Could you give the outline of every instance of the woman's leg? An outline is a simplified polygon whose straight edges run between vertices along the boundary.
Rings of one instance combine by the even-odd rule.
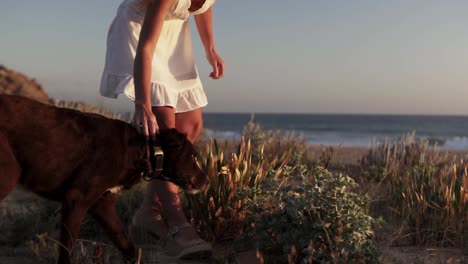
[[[179,195],[180,188],[176,185],[170,182],[164,181],[158,181],[152,185],[159,199],[163,218],[169,228],[171,227],[178,226],[187,222],[187,220],[182,209],[182,206]],[[202,126],[202,109],[201,108],[187,112],[175,114],[175,128],[180,132],[186,134],[188,138],[192,143],[197,139],[200,134]],[[186,240],[191,240],[199,238],[198,234],[196,233],[194,229],[182,229],[177,235]],[[158,114],[157,119],[159,120]]]
[[[151,233],[150,237],[157,237],[161,238],[165,236],[167,232],[166,225],[161,217],[163,205],[158,195],[158,190],[161,189],[160,185],[166,185],[166,181],[153,180],[148,183],[144,198],[140,207],[135,214],[133,218],[133,227],[138,229],[138,227],[145,227],[146,231]],[[175,110],[171,107],[153,107],[152,109],[157,119],[158,123],[159,129],[164,129],[175,128]],[[168,194],[162,196],[174,197],[173,193],[177,194],[176,190],[170,186],[166,187]],[[144,237],[149,237],[144,235],[141,239],[146,240]],[[145,242],[150,243],[150,240]]]
[[[187,222],[187,220],[183,212],[179,194],[179,187],[171,182],[155,180],[149,183],[145,197],[141,207],[137,213],[139,219],[144,218],[153,222],[159,226],[161,222],[158,214],[162,214],[164,221],[168,227],[178,226]],[[180,132],[187,134],[188,139],[193,143],[198,137],[202,128],[202,108],[187,112],[175,114],[174,109],[170,107],[153,107],[153,112],[155,113],[158,123],[160,129],[176,128]],[[183,229],[177,235],[187,240],[197,239],[198,235],[194,229]]]
[[[202,108],[199,108],[188,112],[178,113],[175,115],[175,119],[176,129],[180,132],[187,134],[188,138],[193,144],[199,136],[201,132],[203,124],[202,117]]]

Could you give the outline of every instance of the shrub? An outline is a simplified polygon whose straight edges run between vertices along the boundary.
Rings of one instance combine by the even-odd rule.
[[[249,199],[245,206],[250,213],[247,218],[247,227],[245,233],[246,241],[254,241],[256,246],[262,254],[267,263],[310,263],[314,262],[325,263],[377,263],[378,253],[372,242],[373,233],[372,227],[375,222],[366,212],[367,197],[356,194],[353,190],[357,187],[355,183],[350,177],[339,174],[332,174],[322,167],[318,166],[311,172],[301,165],[295,168],[286,167],[280,177],[270,177],[264,180],[253,199]]]

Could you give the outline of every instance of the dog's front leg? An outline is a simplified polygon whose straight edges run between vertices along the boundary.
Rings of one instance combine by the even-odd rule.
[[[61,264],[68,264],[71,262],[71,258],[73,254],[75,241],[77,239],[79,232],[81,223],[85,217],[88,207],[79,199],[80,195],[78,191],[74,192],[69,192],[66,196],[62,206],[62,222],[61,231],[59,256],[58,263]]]
[[[90,213],[101,225],[106,231],[111,239],[119,249],[122,253],[125,259],[131,263],[135,263],[137,256],[137,252],[133,243],[129,240],[124,227],[121,222],[116,212],[115,207],[115,195],[110,192],[107,192],[100,197],[100,198],[90,209]]]

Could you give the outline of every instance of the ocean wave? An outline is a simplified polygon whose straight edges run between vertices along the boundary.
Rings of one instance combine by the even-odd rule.
[[[368,147],[374,144],[389,141],[397,140],[405,135],[379,135],[365,134],[343,133],[331,133],[306,133],[305,138],[307,143],[312,144],[333,145],[338,146],[361,147]],[[429,145],[438,147],[442,149],[453,150],[468,150],[468,137],[462,136],[446,137],[422,136],[415,135],[418,139],[424,138],[428,140]]]
[[[295,133],[304,137],[305,142],[309,144],[320,145],[346,146],[353,147],[369,147],[376,143],[387,141],[397,140],[405,134],[384,134],[362,133],[336,132],[335,131],[326,133],[327,132],[297,131],[296,129]],[[443,149],[464,150],[468,150],[468,136],[431,136],[419,135],[415,134],[417,138],[426,138],[431,146],[437,146]],[[221,140],[240,140],[242,133],[238,131],[224,130],[205,129],[205,136]]]
[[[446,140],[444,145],[441,145],[442,148],[447,149],[468,150],[468,137],[464,137],[464,136],[462,137],[453,137]]]
[[[209,129],[205,129],[204,131],[205,135],[209,138],[214,138],[220,140],[240,140],[242,135],[241,134],[241,133],[234,131],[222,131]]]

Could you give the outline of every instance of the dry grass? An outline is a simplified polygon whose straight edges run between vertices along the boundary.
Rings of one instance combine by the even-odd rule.
[[[186,196],[187,205],[186,210],[190,219],[197,225],[205,239],[217,241],[232,240],[239,236],[243,225],[245,216],[244,207],[244,198],[238,196],[238,193],[245,188],[254,189],[258,188],[258,184],[271,173],[277,174],[281,173],[283,167],[288,163],[290,154],[291,153],[287,152],[270,159],[265,158],[263,148],[260,149],[258,153],[253,151],[251,143],[242,139],[239,144],[237,152],[232,154],[227,159],[223,148],[219,146],[216,140],[211,140],[206,146],[200,158],[200,163],[201,167],[207,174],[210,180],[210,186],[203,194]]]
[[[385,217],[387,221],[397,227],[392,239],[395,243],[415,245],[436,246],[451,246],[460,247],[463,240],[463,231],[466,224],[468,210],[467,199],[468,182],[467,165],[464,161],[455,162],[452,156],[445,152],[440,151],[437,147],[430,146],[426,139],[416,139],[415,134],[409,134],[396,141],[376,144],[362,157],[361,166],[364,172],[364,178],[369,182],[374,182],[372,196],[379,201],[379,210]]]

